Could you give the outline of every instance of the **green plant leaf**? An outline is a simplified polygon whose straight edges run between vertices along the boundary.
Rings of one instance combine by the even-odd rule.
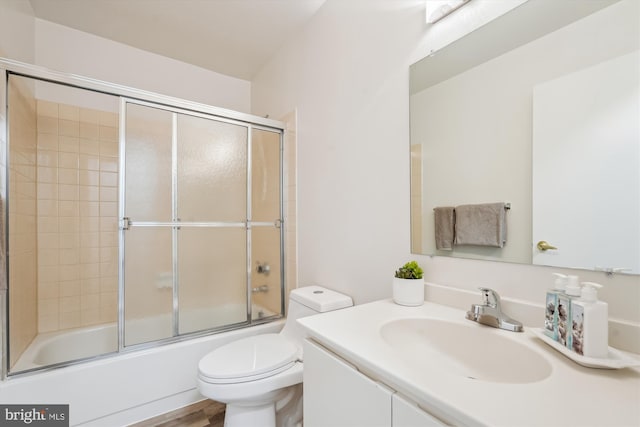
[[[423,276],[423,271],[417,263],[416,261],[410,261],[403,266],[398,269],[395,273],[395,277],[399,278],[408,279],[421,279]]]

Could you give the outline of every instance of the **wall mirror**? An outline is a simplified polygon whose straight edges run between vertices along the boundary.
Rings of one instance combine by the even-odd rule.
[[[412,253],[640,274],[640,6],[636,0],[594,0],[584,1],[530,0],[410,67],[411,199]],[[507,214],[507,242],[503,248],[455,245],[452,250],[436,250],[434,234],[434,207],[507,201],[511,207]],[[538,249],[539,241],[545,241],[556,249]]]

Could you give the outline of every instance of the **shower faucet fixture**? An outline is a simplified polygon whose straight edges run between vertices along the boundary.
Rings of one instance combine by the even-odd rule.
[[[257,264],[256,271],[258,274],[263,274],[268,276],[270,272],[270,267],[268,263],[263,263],[261,264],[258,260]]]
[[[269,289],[268,285],[262,285],[255,288],[252,288],[252,293],[266,293],[270,290]]]

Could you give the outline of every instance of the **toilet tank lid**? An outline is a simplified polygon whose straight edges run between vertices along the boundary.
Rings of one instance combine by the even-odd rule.
[[[351,297],[329,289],[324,288],[320,286],[313,285],[299,288],[292,290],[290,294],[291,299],[318,312],[325,312],[335,310],[352,306],[353,304]]]

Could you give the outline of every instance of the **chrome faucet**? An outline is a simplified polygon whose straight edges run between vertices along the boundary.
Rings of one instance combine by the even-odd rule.
[[[523,327],[522,323],[507,316],[501,311],[500,297],[496,291],[488,288],[480,287],[479,289],[483,298],[483,304],[472,304],[471,310],[467,311],[465,318],[486,325],[515,332],[523,332]]]

